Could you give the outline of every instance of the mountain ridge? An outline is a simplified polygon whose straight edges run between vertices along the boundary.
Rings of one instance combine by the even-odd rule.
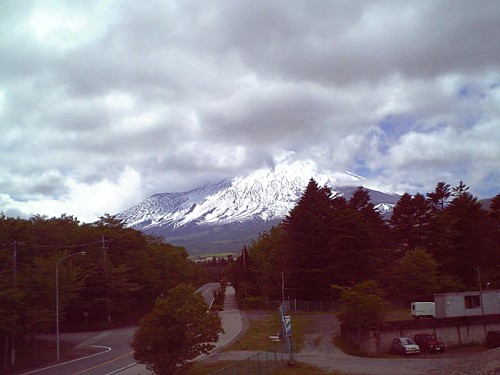
[[[186,247],[190,254],[206,252],[236,250],[240,249],[243,240],[250,241],[257,238],[259,234],[280,222],[298,202],[311,178],[315,179],[319,186],[329,186],[334,193],[349,197],[365,181],[362,177],[348,172],[338,173],[326,171],[318,171],[315,163],[310,161],[279,163],[272,167],[258,169],[245,176],[241,176],[231,179],[225,179],[213,184],[208,184],[186,192],[155,194],[145,201],[116,215],[127,225],[149,234],[160,235],[168,242]],[[391,194],[368,189],[373,203],[382,214],[390,211],[399,198],[398,194]]]

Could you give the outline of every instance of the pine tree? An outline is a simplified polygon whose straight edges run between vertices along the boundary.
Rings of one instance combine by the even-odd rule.
[[[489,243],[487,233],[484,232],[487,227],[487,214],[476,197],[466,191],[469,188],[460,187],[461,193],[449,204],[445,211],[446,217],[449,224],[448,234],[449,240],[449,246],[443,258],[443,262],[442,266],[450,273],[460,277],[466,285],[470,287],[478,285],[477,274],[477,266],[482,268],[488,265],[492,261],[484,255],[489,253],[488,248]]]
[[[344,217],[344,227],[350,238],[346,245],[342,255],[350,260],[350,267],[342,269],[344,273],[350,276],[344,280],[350,282],[357,282],[369,278],[373,278],[381,267],[384,244],[383,240],[386,235],[387,227],[380,214],[375,208],[371,200],[368,190],[360,186],[348,201]]]
[[[288,290],[291,297],[313,299],[328,299],[331,291],[331,267],[334,260],[330,253],[330,235],[331,227],[330,223],[331,215],[331,190],[327,187],[319,187],[315,180],[311,179],[302,197],[283,222],[283,227],[288,235],[287,244],[288,265],[287,272],[290,281]]]
[[[429,205],[431,209],[430,218],[430,229],[426,248],[434,257],[439,263],[445,263],[449,247],[450,247],[448,234],[449,230],[449,222],[445,214],[445,209],[449,203],[448,201],[451,196],[451,186],[443,182],[438,182],[435,188],[434,192],[427,194]]]
[[[463,196],[464,194],[468,192],[469,188],[468,185],[467,187],[461,179],[458,185],[452,188],[452,191],[451,196],[459,198]]]
[[[408,249],[413,249],[415,245],[413,237],[414,215],[414,208],[412,200],[412,196],[408,193],[404,193],[399,199],[393,209],[393,212],[390,220],[391,230],[393,241],[400,254],[404,254]]]
[[[450,185],[443,182],[438,182],[435,189],[433,193],[428,193],[427,196],[432,207],[439,211],[443,211],[446,206],[448,200],[451,195],[451,189]]]
[[[490,240],[490,251],[485,256],[489,261],[487,266],[481,270],[481,276],[487,286],[493,289],[500,289],[500,194],[497,194],[492,200],[490,204],[490,209],[488,214],[490,226],[489,227],[488,236]]]

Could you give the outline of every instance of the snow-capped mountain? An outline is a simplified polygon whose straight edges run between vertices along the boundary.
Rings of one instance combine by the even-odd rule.
[[[349,197],[355,189],[363,184],[363,178],[350,173],[334,173],[318,171],[314,162],[288,162],[278,164],[272,168],[259,169],[246,176],[238,177],[231,180],[225,179],[215,184],[207,185],[188,192],[155,194],[146,201],[116,215],[128,225],[150,234],[163,235],[168,242],[185,246],[189,252],[196,252],[188,244],[194,237],[203,242],[202,246],[215,250],[209,244],[217,238],[216,242],[227,250],[226,242],[235,242],[230,239],[221,240],[217,232],[234,232],[236,227],[240,237],[234,239],[239,245],[243,239],[256,239],[257,235],[283,219],[295,205],[303,193],[310,179],[314,178],[320,186],[327,185],[335,192]],[[383,213],[391,209],[398,199],[397,195],[370,190],[372,202]]]

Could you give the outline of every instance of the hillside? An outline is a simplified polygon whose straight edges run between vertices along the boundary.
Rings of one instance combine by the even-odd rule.
[[[280,222],[295,205],[312,177],[320,184],[329,186],[334,194],[344,195],[347,199],[358,187],[363,185],[363,178],[347,172],[337,173],[318,171],[314,162],[296,162],[279,164],[271,168],[259,169],[245,176],[236,177],[230,180],[226,179],[185,192],[156,194],[145,201],[116,215],[127,224],[146,233],[163,236],[167,242],[185,247],[190,254],[194,254],[233,251],[240,251],[243,242],[248,243],[257,238],[259,234]],[[399,198],[397,194],[391,194],[369,189],[372,202],[382,214],[389,213]]]

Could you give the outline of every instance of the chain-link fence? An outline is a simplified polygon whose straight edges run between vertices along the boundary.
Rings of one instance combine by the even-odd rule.
[[[295,312],[299,311],[306,312],[338,312],[341,306],[341,302],[332,300],[330,301],[310,301],[298,300],[295,299],[288,301],[290,305],[290,310]],[[280,305],[281,301],[269,301],[268,306],[271,308],[273,308]]]
[[[282,369],[286,368],[291,360],[295,361],[295,353],[292,359],[289,356],[289,352],[283,343],[264,351],[258,353],[245,359],[225,367],[210,374],[211,375],[271,375]]]

